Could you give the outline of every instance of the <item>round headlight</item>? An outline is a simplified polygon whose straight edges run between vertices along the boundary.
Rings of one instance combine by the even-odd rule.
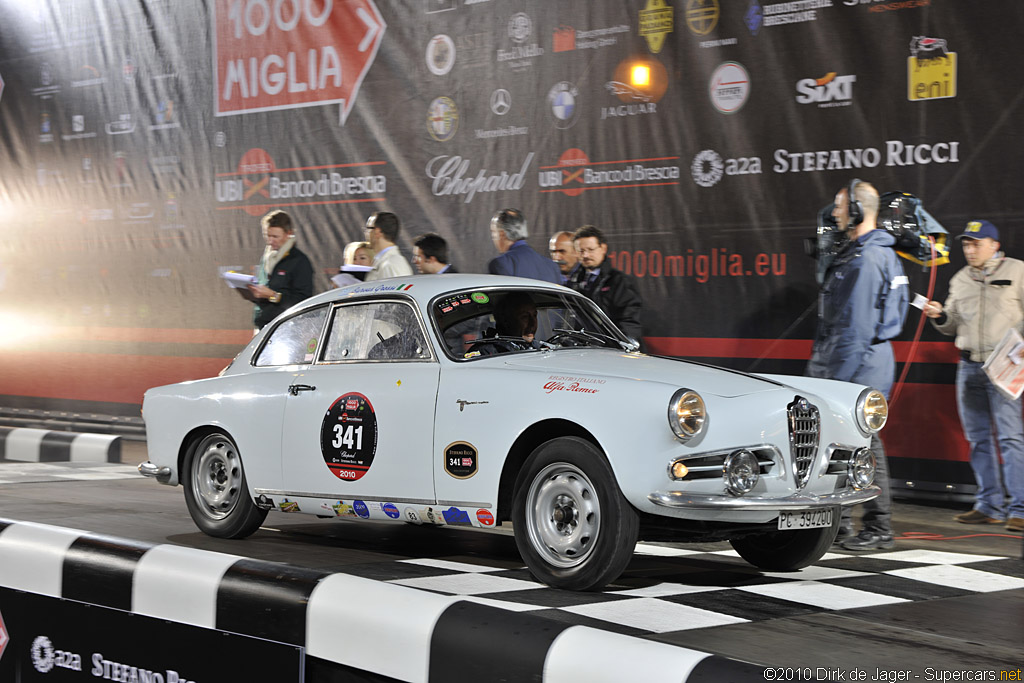
[[[855,410],[858,425],[865,434],[873,434],[882,429],[886,423],[888,415],[888,405],[884,395],[879,391],[872,389],[865,389],[859,396]]]
[[[726,458],[723,469],[724,481],[727,490],[730,494],[738,496],[750,492],[756,485],[760,477],[759,466],[756,456],[748,450],[739,450],[732,453]]]
[[[855,489],[861,490],[866,488],[872,484],[875,478],[876,464],[875,456],[871,450],[867,448],[859,448],[853,454],[848,465],[847,475],[850,483]]]
[[[705,424],[707,416],[704,401],[696,392],[686,389],[680,389],[673,395],[668,408],[668,420],[671,428],[677,438],[683,441],[687,441],[701,432]]]

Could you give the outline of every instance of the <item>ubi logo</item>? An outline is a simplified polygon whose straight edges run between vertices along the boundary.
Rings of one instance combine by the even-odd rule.
[[[564,151],[555,165],[542,167],[538,177],[539,185],[543,188],[542,192],[561,192],[569,196],[577,196],[584,192],[584,174],[590,161],[585,152],[575,147]]]

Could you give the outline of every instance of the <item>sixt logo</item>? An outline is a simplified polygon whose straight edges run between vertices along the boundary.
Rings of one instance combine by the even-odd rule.
[[[797,82],[796,87],[797,92],[796,101],[801,104],[811,104],[816,103],[820,108],[848,106],[852,103],[852,88],[857,79],[855,75],[838,76],[835,72],[829,72],[823,77],[816,79],[803,79]]]

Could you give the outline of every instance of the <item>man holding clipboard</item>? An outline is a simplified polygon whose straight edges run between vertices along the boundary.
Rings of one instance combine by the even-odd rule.
[[[956,380],[958,410],[964,434],[970,445],[970,461],[978,486],[975,505],[971,511],[955,516],[956,521],[967,524],[1005,524],[1008,531],[1024,532],[1024,420],[1019,391],[1006,391],[1015,383],[1007,375],[1010,366],[1019,364],[1020,358],[1011,330],[1019,333],[1024,325],[1024,262],[1007,257],[1001,252],[998,229],[989,220],[968,221],[964,234],[958,235],[968,265],[952,276],[946,302],[930,301],[922,309],[941,333],[955,336],[955,344],[961,354]]]
[[[295,246],[295,231],[290,217],[285,211],[275,210],[265,215],[261,220],[261,225],[266,247],[254,282],[244,290],[238,289],[244,298],[254,303],[254,329],[258,331],[289,307],[313,295],[313,269],[309,258]]]

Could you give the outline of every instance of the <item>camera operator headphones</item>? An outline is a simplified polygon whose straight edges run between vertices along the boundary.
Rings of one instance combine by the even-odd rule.
[[[861,202],[855,198],[855,187],[862,182],[859,178],[853,178],[848,187],[848,213],[850,221],[850,225],[856,226],[862,223],[864,219],[864,212]]]

